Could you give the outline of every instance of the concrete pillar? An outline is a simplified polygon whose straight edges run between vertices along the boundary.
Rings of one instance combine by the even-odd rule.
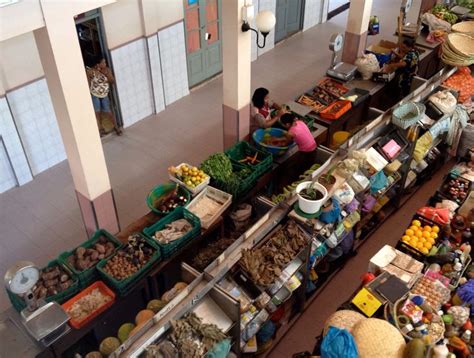
[[[42,8],[46,27],[34,31],[35,37],[59,127],[65,148],[75,187],[76,194],[79,204],[87,233],[90,237],[98,228],[103,228],[113,233],[119,232],[119,224],[113,195],[89,90],[73,17],[71,13],[69,2],[59,2],[52,0],[42,0]]]
[[[363,54],[366,46],[367,35],[368,29],[372,6],[372,0],[352,0],[350,3],[349,13],[346,28],[344,46],[342,56],[342,61],[354,64],[355,59]]]
[[[222,43],[223,65],[223,117],[224,147],[227,148],[248,136],[250,128],[251,64],[251,31],[245,32],[241,32],[242,18],[242,14],[241,10],[245,3],[245,0],[235,0],[231,1],[222,1]]]

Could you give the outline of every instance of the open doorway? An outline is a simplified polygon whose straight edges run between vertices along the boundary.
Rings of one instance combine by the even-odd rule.
[[[101,58],[105,59],[107,65],[111,70],[112,75],[113,73],[112,64],[110,54],[107,48],[105,34],[103,30],[103,26],[100,9],[95,9],[75,16],[75,21],[78,38],[85,67],[85,69],[94,67]],[[119,107],[118,94],[114,83],[108,86],[107,102],[102,101],[94,103],[95,111],[100,107],[101,113],[98,117],[98,126],[101,131],[101,135],[106,134],[113,133],[115,125],[113,118],[114,118],[118,127],[121,128],[123,124]],[[111,116],[107,114],[107,109],[113,115]]]

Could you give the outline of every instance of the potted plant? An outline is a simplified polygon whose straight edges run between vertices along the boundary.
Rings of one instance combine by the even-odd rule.
[[[336,182],[336,177],[333,175],[332,175],[337,166],[338,165],[336,165],[329,169],[329,171],[325,174],[323,175],[318,178],[318,182],[324,186],[328,192],[331,191],[332,188]]]
[[[298,202],[300,210],[308,214],[313,214],[317,213],[320,209],[322,205],[326,200],[328,196],[328,192],[324,186],[316,182],[310,181],[306,181],[299,184],[296,189],[296,192],[298,196]]]

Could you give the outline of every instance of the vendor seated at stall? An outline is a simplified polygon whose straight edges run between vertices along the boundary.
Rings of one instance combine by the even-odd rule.
[[[280,121],[283,127],[285,127],[288,131],[286,135],[289,140],[294,141],[297,145],[300,152],[309,153],[313,153],[316,151],[317,145],[315,140],[311,132],[306,123],[301,120],[297,119],[295,115],[290,113],[286,113],[281,116]]]
[[[386,72],[391,72],[396,71],[398,75],[398,84],[400,92],[403,97],[407,96],[410,92],[411,86],[413,79],[417,72],[418,68],[419,58],[419,54],[415,47],[415,40],[410,38],[405,38],[402,42],[400,46],[400,52],[394,54],[401,60],[385,65],[384,70]]]
[[[277,104],[270,100],[269,93],[268,89],[264,88],[257,88],[252,97],[252,102],[253,106],[251,112],[251,132],[252,132],[259,128],[268,128],[274,126],[278,122],[280,118],[283,114],[287,113],[287,111]],[[272,110],[276,110],[276,111],[272,116]]]

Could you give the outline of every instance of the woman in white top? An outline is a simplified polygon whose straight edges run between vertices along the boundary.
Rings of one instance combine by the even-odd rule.
[[[253,133],[256,129],[261,128],[268,128],[272,126],[279,121],[280,117],[287,112],[287,111],[277,104],[270,100],[269,91],[265,88],[257,88],[254,93],[252,97],[252,102],[253,106],[251,112],[251,133]],[[272,117],[272,110],[278,110]]]

